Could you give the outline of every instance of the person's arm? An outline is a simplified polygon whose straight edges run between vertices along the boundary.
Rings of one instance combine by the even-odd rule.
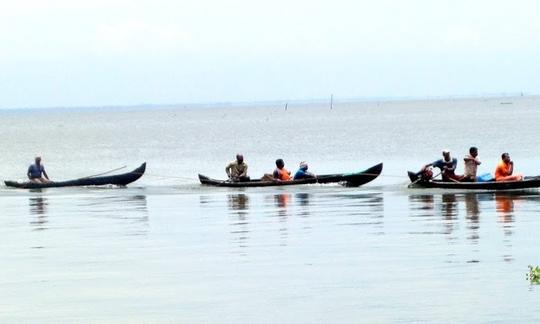
[[[226,165],[225,171],[229,179],[231,176],[231,170],[230,172],[232,165],[232,163],[230,163]]]
[[[454,158],[452,161],[452,167],[446,169],[449,171],[455,171],[455,170],[457,166],[457,158]]]
[[[476,165],[480,165],[481,163],[481,161],[477,158],[474,159],[474,160],[476,164]]]
[[[304,178],[307,173],[303,170],[302,169],[298,169],[294,175],[293,180],[301,179]]]
[[[438,161],[434,161],[436,162],[429,163],[422,167],[421,171],[425,171],[428,168],[433,166],[434,167],[438,167],[437,164]]]
[[[508,176],[509,176],[513,174],[513,161],[511,161],[510,160],[509,165],[510,166],[508,172]]]
[[[274,180],[280,180],[279,177],[279,173],[277,169],[275,171],[274,169],[273,176]]]
[[[28,169],[27,174],[28,179],[32,180],[30,179],[32,179],[31,174],[31,165]]]
[[[246,163],[245,166],[244,171],[238,176],[241,177],[247,177],[247,175],[248,167]]]
[[[43,169],[43,173],[44,177],[48,180],[50,180],[46,171],[44,170],[46,169]]]

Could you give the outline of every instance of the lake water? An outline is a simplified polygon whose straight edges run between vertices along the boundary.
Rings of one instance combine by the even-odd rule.
[[[540,193],[535,190],[502,193],[408,189],[406,173],[440,157],[442,148],[450,148],[459,161],[471,145],[478,146],[482,162],[479,173],[492,172],[502,152],[510,152],[517,171],[529,175],[539,175],[540,97],[336,103],[331,111],[326,104],[259,105],[208,107],[12,110],[0,111],[3,126],[0,130],[0,176],[5,180],[24,179],[26,169],[35,154],[40,154],[51,178],[59,180],[95,174],[127,165],[123,172],[147,161],[147,175],[126,188],[60,188],[34,191],[0,188],[0,322],[261,322],[265,323],[394,322],[538,322],[539,287],[530,284],[525,277],[528,265],[540,265]],[[273,170],[275,158],[282,158],[293,171],[301,160],[309,161],[311,171],[319,174],[358,171],[384,161],[383,175],[361,188],[346,188],[336,185],[238,189],[201,187],[196,173],[224,179],[224,165],[242,151],[253,178]]]

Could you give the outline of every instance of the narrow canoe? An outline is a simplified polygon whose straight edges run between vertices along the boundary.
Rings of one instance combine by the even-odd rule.
[[[146,167],[146,163],[143,164],[131,172],[116,175],[93,177],[89,177],[72,180],[62,181],[52,181],[44,184],[40,184],[31,182],[27,182],[5,181],[5,185],[9,187],[28,189],[33,189],[57,187],[84,186],[90,186],[113,185],[124,186],[137,180],[144,174]]]
[[[408,171],[408,176],[411,181],[410,188],[430,188],[453,189],[483,190],[506,190],[519,189],[540,188],[540,176],[527,177],[522,181],[512,181],[498,182],[494,181],[480,182],[444,182],[440,180],[431,180],[427,181],[423,180],[419,180],[419,176],[414,172]]]
[[[206,176],[199,174],[199,179],[202,185],[206,185],[222,187],[256,187],[279,186],[285,186],[298,185],[313,184],[317,183],[321,184],[334,183],[339,183],[345,186],[352,187],[358,187],[371,181],[378,177],[382,171],[383,166],[382,162],[366,170],[360,172],[354,173],[338,174],[318,175],[317,178],[312,178],[280,182],[276,181],[268,181],[254,180],[243,182],[233,182],[226,180],[220,180],[212,179]]]

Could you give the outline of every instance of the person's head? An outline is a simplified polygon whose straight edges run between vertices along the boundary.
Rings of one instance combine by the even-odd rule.
[[[35,159],[35,163],[39,165],[41,162],[41,157],[40,156],[36,156]]]
[[[239,164],[243,163],[243,161],[244,159],[242,154],[237,154],[236,157],[236,159]]]
[[[474,147],[470,147],[469,152],[472,157],[476,157],[478,154],[478,150],[477,148],[473,146]]]
[[[277,159],[275,162],[275,163],[277,167],[278,168],[280,169],[284,167],[284,163],[283,159]]]
[[[450,151],[448,149],[444,149],[442,152],[442,154],[445,160],[448,160],[446,161],[450,160]]]
[[[506,162],[506,163],[510,161],[510,157],[509,153],[506,153],[506,152],[502,154],[501,157],[504,162]]]
[[[308,165],[307,162],[303,161],[301,162],[300,163],[299,168],[305,171],[306,170],[308,169]]]

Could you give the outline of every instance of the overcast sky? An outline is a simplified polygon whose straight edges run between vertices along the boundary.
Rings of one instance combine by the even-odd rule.
[[[332,93],[338,98],[416,97],[510,93],[540,94],[540,35],[540,1],[461,1],[412,0],[404,1],[289,0],[285,1],[227,0],[126,1],[104,0],[80,1],[70,0],[26,1],[0,0],[0,108],[31,107],[195,103],[307,99],[328,97]]]

